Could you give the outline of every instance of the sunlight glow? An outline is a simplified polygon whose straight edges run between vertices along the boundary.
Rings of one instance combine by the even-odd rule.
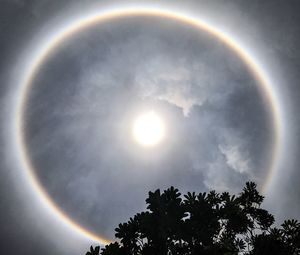
[[[143,114],[138,117],[135,121],[133,127],[133,135],[135,139],[140,145],[147,146],[152,146],[156,145],[161,142],[165,135],[165,127],[162,121],[158,115],[153,111],[151,111]]]

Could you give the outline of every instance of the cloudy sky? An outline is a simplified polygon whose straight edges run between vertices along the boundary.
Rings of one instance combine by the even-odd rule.
[[[300,77],[298,48],[300,20],[297,16],[300,7],[297,1],[220,1],[155,1],[155,5],[165,9],[180,10],[207,21],[218,29],[232,36],[257,62],[269,80],[281,114],[281,138],[279,153],[275,155],[276,167],[267,183],[277,143],[275,138],[274,112],[262,86],[247,63],[225,43],[212,34],[175,20],[150,16],[122,17],[91,25],[72,34],[56,46],[38,67],[30,85],[22,112],[24,149],[32,167],[31,171],[53,205],[84,229],[111,240],[115,226],[145,208],[144,200],[148,191],[173,185],[183,192],[209,190],[238,192],[249,179],[255,181],[267,197],[265,205],[280,220],[291,217],[300,218],[300,198],[298,162],[300,121],[298,112],[300,92],[298,81]],[[129,5],[134,6],[134,2],[76,1],[2,1],[0,11],[0,70],[1,168],[0,189],[1,227],[0,246],[3,251],[25,254],[82,254],[93,241],[61,219],[30,183],[26,168],[22,163],[19,151],[15,149],[14,109],[19,97],[20,83],[25,70],[29,68],[34,52],[45,44],[49,35],[59,31],[67,23],[97,10]],[[166,134],[161,143],[153,147],[143,147],[133,139],[132,126],[136,117],[153,110],[164,122]]]

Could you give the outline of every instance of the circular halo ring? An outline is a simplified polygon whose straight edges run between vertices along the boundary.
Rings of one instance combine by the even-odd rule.
[[[274,142],[268,172],[262,188],[264,193],[270,184],[272,177],[277,169],[280,147],[281,149],[282,138],[281,115],[277,96],[267,76],[254,58],[239,44],[229,36],[223,32],[196,17],[176,11],[146,6],[148,7],[123,7],[115,9],[111,9],[79,19],[65,27],[53,36],[46,42],[32,59],[29,66],[20,82],[20,88],[17,94],[17,104],[15,110],[15,117],[13,120],[13,130],[15,134],[15,141],[21,165],[26,172],[25,174],[30,185],[46,207],[50,210],[68,226],[73,230],[87,238],[105,244],[109,243],[110,241],[86,229],[74,221],[57,206],[42,186],[34,172],[34,167],[30,161],[27,151],[24,136],[24,112],[27,96],[30,90],[33,79],[39,67],[51,52],[63,41],[71,35],[91,25],[111,20],[122,17],[135,17],[143,16],[160,17],[173,20],[184,23],[202,31],[205,31],[221,41],[238,55],[246,64],[254,77],[258,82],[262,94],[266,99],[270,106],[274,130],[273,139]]]

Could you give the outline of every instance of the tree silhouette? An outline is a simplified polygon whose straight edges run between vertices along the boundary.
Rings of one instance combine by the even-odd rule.
[[[98,245],[94,250],[92,246],[86,255],[194,255],[216,254],[231,255],[243,254],[252,255],[264,255],[268,254],[277,255],[295,255],[300,254],[300,223],[295,220],[284,221],[280,228],[274,226],[274,217],[267,210],[260,208],[264,198],[257,190],[255,182],[247,182],[239,196],[231,195],[227,192],[219,193],[212,191],[208,193],[188,193],[182,196],[178,189],[172,187],[161,193],[159,189],[154,192],[150,192],[146,200],[147,206],[147,211],[137,214],[127,222],[120,224],[115,230],[115,235],[119,242],[110,243],[100,250]]]

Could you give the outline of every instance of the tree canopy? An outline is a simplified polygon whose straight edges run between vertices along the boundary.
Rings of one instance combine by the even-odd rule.
[[[287,220],[279,227],[274,226],[275,222],[273,215],[261,207],[264,198],[257,190],[256,184],[252,182],[247,182],[241,193],[237,195],[232,195],[227,192],[219,193],[212,191],[208,193],[189,193],[182,195],[177,188],[171,187],[162,192],[158,190],[150,192],[146,201],[148,209],[144,212],[138,213],[127,222],[119,224],[115,231],[115,237],[120,241],[111,243],[100,250],[99,246],[92,248],[85,255],[200,255],[213,254],[233,255],[237,254],[254,255],[270,254],[275,255],[295,255],[300,254],[300,223],[296,220]]]

